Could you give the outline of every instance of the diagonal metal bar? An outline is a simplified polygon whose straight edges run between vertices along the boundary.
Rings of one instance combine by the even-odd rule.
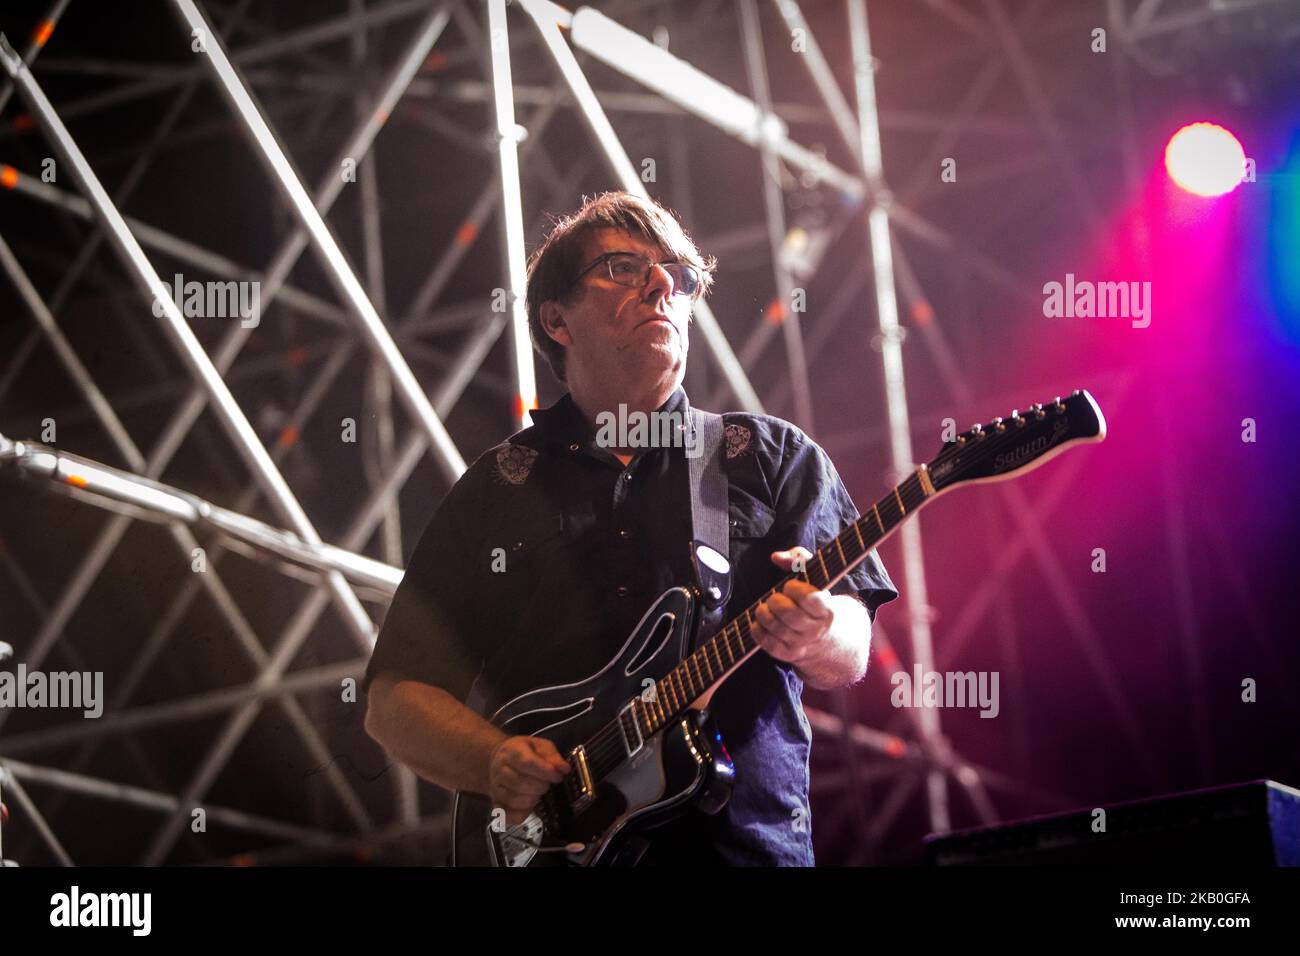
[[[340,540],[340,547],[356,550],[367,540],[381,519],[392,496],[396,495],[426,451],[428,437],[418,428],[408,438],[387,481],[362,508]],[[198,800],[208,790],[260,709],[260,701],[254,701],[247,704],[228,722],[216,744],[206,754],[201,766],[187,787],[185,804]],[[300,605],[291,618],[271,663],[258,680],[268,685],[277,681],[311,630],[325,606],[324,595],[318,590],[310,594]],[[177,813],[159,832],[144,856],[144,863],[153,864],[161,863],[173,844],[184,821],[184,813]],[[459,375],[442,384],[434,401],[435,405],[446,407],[453,403],[473,373],[471,361],[461,363]],[[505,315],[499,315],[497,324],[486,325],[471,340],[470,345],[478,348],[477,354],[466,357],[481,360],[490,344],[504,327]]]
[[[30,818],[34,828],[58,861],[61,866],[72,868],[75,864],[53,832],[46,820],[17,779],[14,773],[0,761],[0,790],[7,790],[18,806]],[[4,865],[0,858],[0,866]]]
[[[260,273],[179,237],[130,217],[123,218],[142,244],[214,274],[242,281],[260,283],[263,312],[271,300],[277,297],[305,314],[336,326],[347,325],[347,314],[334,304],[283,282],[292,265],[284,269],[279,258],[266,273]],[[95,215],[90,203],[81,197],[64,191],[7,165],[0,165],[0,173],[10,182],[15,193],[52,205],[67,213],[93,221]],[[331,182],[340,178],[335,175],[330,177]]]
[[[125,206],[162,146],[167,140],[198,86],[197,80],[192,80],[184,86],[163,118],[154,129],[149,141],[138,155],[118,187],[114,198],[119,208]],[[49,300],[50,313],[59,313],[73,287],[99,247],[104,237],[103,229],[96,225],[92,233],[62,275],[59,284]],[[24,61],[30,66],[34,56],[48,38],[63,9],[70,0],[57,0],[51,12],[39,27],[32,46],[24,55]],[[223,23],[223,29],[230,29],[242,18],[252,0],[241,0]],[[12,81],[6,81],[0,96],[0,111],[4,107],[13,88]],[[6,391],[12,375],[16,374],[16,368],[0,379],[0,400]],[[29,334],[33,345],[39,333],[34,327]],[[31,353],[25,341],[19,352],[26,355]]]
[[[170,295],[158,295],[161,280],[32,75],[1,35],[0,58],[60,156],[108,229],[114,249],[136,279],[146,300],[152,297],[165,333],[207,392],[222,425],[250,469],[258,478],[283,519],[309,544],[320,545],[319,535],[266,451],[210,359],[191,330]],[[340,573],[331,571],[322,578],[345,622],[362,647],[373,642],[374,625]],[[32,654],[44,654],[46,647],[33,647]]]
[[[110,520],[86,551],[34,642],[28,658],[39,661],[62,632],[108,560],[130,523],[130,517],[118,516]],[[362,158],[387,114],[400,96],[406,79],[414,72],[409,67],[410,58],[404,57],[394,69],[370,117],[354,131],[318,192],[318,202],[327,209],[341,190],[341,177],[335,172],[345,157]],[[157,478],[167,466],[207,403],[205,388],[195,386],[177,413],[165,426],[144,471],[146,477]],[[273,262],[261,291],[262,305],[266,308],[274,300],[306,243],[301,227],[284,242]],[[251,335],[252,329],[241,322],[221,340],[213,360],[214,367],[222,373],[228,370],[242,347]],[[7,718],[7,713],[0,713],[0,727]],[[424,34],[419,34],[415,42],[421,45]]]
[[[359,657],[351,660],[297,671],[271,684],[256,683],[223,689],[175,701],[142,706],[106,715],[95,721],[78,721],[24,734],[6,736],[3,745],[6,754],[15,755],[99,738],[133,734],[143,730],[206,716],[236,707],[251,700],[279,698],[283,701],[292,700],[291,695],[337,686],[345,678],[359,676],[365,669],[367,658]],[[333,761],[333,755],[327,755],[326,762]]]
[[[172,0],[183,22],[192,30],[200,31],[207,38],[205,60],[232,106],[244,120],[258,153],[270,170],[274,181],[306,229],[313,249],[332,284],[349,305],[365,341],[374,355],[388,370],[400,399],[416,422],[427,431],[436,460],[452,482],[465,471],[465,463],[361,285],[338,244],[296,174],[262,114],[237,75],[218,36],[192,0]],[[420,36],[426,55],[450,18],[443,3],[423,23]],[[412,74],[424,60],[424,56],[408,61]]]
[[[201,65],[177,68],[171,62],[144,65],[145,79],[69,102],[61,111],[63,118],[70,119],[92,114],[99,110],[168,90],[204,73]],[[232,54],[234,61],[243,67],[278,57],[285,53],[299,51],[348,36],[356,29],[356,19],[349,14],[315,24],[296,32],[276,37],[239,49]],[[371,9],[363,16],[366,27],[372,27],[428,12],[430,0],[397,0],[391,3]],[[0,139],[12,135],[12,131],[0,131]]]
[[[454,241],[445,248],[429,274],[414,295],[406,313],[408,322],[425,318],[459,265],[481,233],[483,225],[496,207],[501,187],[500,176],[490,176],[458,228]],[[527,159],[538,147],[541,135],[556,113],[559,105],[558,91],[551,101],[539,107],[529,120],[529,136],[520,149],[520,160]]]
[[[1094,234],[1100,234],[1102,224],[1089,187],[1075,157],[1067,147],[1063,128],[1053,112],[1025,48],[1014,28],[1000,0],[984,0],[984,4],[1009,64],[1036,119],[1061,167],[1079,212]]]
[[[22,59],[30,65],[40,55],[52,35],[70,0],[54,0],[46,13],[38,22],[27,47],[23,52]],[[6,80],[0,87],[0,112],[6,107],[14,91],[14,85],[11,80]]]
[[[363,507],[344,540],[346,546],[358,548],[362,546],[425,452],[426,446],[417,434],[403,450],[396,466],[389,475],[385,483]],[[198,583],[190,580],[180,591],[170,607],[164,612],[144,648],[133,660],[131,670],[121,682],[108,709],[116,713],[122,708],[198,592]],[[458,360],[454,363],[451,376],[440,388],[433,401],[445,413],[454,405],[504,326],[504,316],[494,315],[495,323],[485,323],[469,337]],[[342,344],[289,418],[281,437],[299,434],[317,402],[323,398],[356,345],[350,341]],[[247,511],[257,499],[258,488],[255,483],[248,486],[237,501],[236,511]],[[209,550],[209,567],[216,567],[226,549],[218,543]],[[279,441],[272,455],[283,456],[293,445],[291,441]],[[89,761],[95,752],[93,741],[84,759]],[[307,625],[314,624],[314,616]]]
[[[187,817],[193,807],[181,807],[175,796],[12,759],[0,755],[0,772],[9,772],[11,780],[20,779],[36,784],[65,789],[85,795],[111,800],[147,809],[168,812],[179,808]],[[220,806],[204,805],[207,818],[230,827],[276,838],[331,845],[338,839],[335,835]]]
[[[533,19],[548,51],[553,58],[593,133],[616,179],[624,190],[648,199],[648,193],[616,135],[573,53],[560,33],[556,20],[556,5],[539,3],[535,0],[520,0],[524,9]],[[711,353],[741,407],[747,411],[762,413],[763,406],[711,309],[702,301],[695,306],[695,318]]]

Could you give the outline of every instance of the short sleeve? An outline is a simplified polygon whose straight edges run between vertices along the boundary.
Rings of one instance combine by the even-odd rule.
[[[441,503],[418,542],[385,619],[363,679],[363,687],[367,692],[373,678],[382,671],[396,671],[404,676],[436,686],[464,701],[482,665],[482,653],[475,643],[469,606],[470,582],[466,580],[465,557],[473,546],[461,526],[461,516],[467,512],[471,472],[467,472]]]
[[[797,431],[791,437],[779,480],[776,537],[786,548],[798,545],[814,551],[828,544],[849,525],[860,518],[860,514],[827,453],[812,440]],[[833,594],[855,594],[867,607],[873,621],[880,606],[898,597],[898,593],[876,551],[872,549],[865,558],[830,589]]]

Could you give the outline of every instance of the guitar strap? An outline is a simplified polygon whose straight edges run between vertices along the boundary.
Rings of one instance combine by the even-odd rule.
[[[697,454],[686,454],[692,522],[691,565],[697,586],[703,597],[691,646],[693,650],[701,635],[709,635],[724,614],[731,587],[731,576],[729,570],[710,567],[699,559],[699,545],[706,545],[720,556],[724,566],[729,562],[729,541],[728,482],[723,466],[725,451],[723,416],[692,407],[690,428],[695,432],[690,446]]]

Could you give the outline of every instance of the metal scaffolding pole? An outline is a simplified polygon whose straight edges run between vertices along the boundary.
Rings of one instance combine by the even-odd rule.
[[[784,334],[790,381],[792,385],[795,422],[808,432],[815,433],[814,411],[799,312],[794,306],[794,282],[784,254],[786,227],[780,164],[775,150],[767,139],[760,139],[757,145],[763,169],[764,203],[777,297],[774,315]],[[741,0],[739,5],[745,61],[756,106],[762,115],[771,116],[771,100],[756,0]]]
[[[644,198],[650,198],[648,193],[612,128],[590,85],[559,30],[560,19],[568,16],[567,12],[547,0],[519,0],[524,9],[533,19],[547,48],[551,53],[619,184],[625,190]],[[695,305],[694,314],[707,346],[741,407],[750,412],[763,413],[763,406],[711,310],[704,301]]]
[[[198,86],[197,79],[185,85],[153,132],[147,145],[138,154],[117,189],[114,199],[119,208],[123,207],[132,195],[163,144],[167,140]],[[97,251],[104,237],[103,229],[96,223],[91,235],[84,243],[69,267],[63,272],[58,285],[49,298],[49,311],[58,315],[78,279]],[[242,0],[227,18],[222,27],[229,29],[241,19],[251,0]],[[18,364],[0,383],[0,399],[2,399],[12,376],[16,377]],[[38,39],[43,33],[47,39],[58,13],[52,12],[45,22],[50,24],[49,31],[38,27]],[[13,87],[11,82],[6,82],[0,100],[0,110],[4,106]],[[31,352],[26,340],[18,349],[24,360]],[[33,327],[28,339],[34,344],[40,332]],[[30,49],[24,57],[30,68],[33,54]],[[56,5],[59,13],[69,0],[60,0]],[[85,211],[90,218],[89,205]]]
[[[427,436],[417,428],[411,434],[399,455],[393,472],[361,510],[341,539],[340,547],[355,551],[369,538],[388,506],[390,497],[396,495],[427,449]],[[194,800],[207,791],[241,738],[248,730],[260,707],[259,701],[252,701],[230,720],[218,742],[206,755],[187,792]],[[325,607],[325,599],[318,589],[310,594],[300,605],[291,618],[281,643],[274,656],[272,666],[267,668],[260,679],[269,684],[278,679]],[[176,817],[157,836],[144,858],[147,863],[160,863],[175,841],[183,817]],[[434,401],[436,405],[452,405],[472,372],[470,361],[460,363],[461,374],[441,386]],[[485,326],[481,333],[472,339],[470,345],[482,348],[481,356],[500,330],[500,326]]]
[[[343,538],[344,547],[361,548],[426,451],[428,446],[421,433],[413,434],[401,451],[396,465],[383,484],[362,507]],[[505,316],[498,314],[469,337],[449,379],[443,382],[433,400],[444,415],[452,408],[504,326]],[[130,697],[156,654],[180,620],[197,591],[197,583],[191,582],[181,589],[173,603],[160,618],[143,651],[134,658],[131,670],[107,708],[116,713]],[[337,371],[351,352],[354,343],[348,342],[336,355],[336,360],[325,368],[290,418],[283,434],[297,434],[314,405],[324,394],[333,380],[332,371]],[[295,616],[303,628],[311,628],[325,605],[313,596],[304,601]],[[254,503],[258,490],[255,483],[246,488],[237,502],[236,510],[245,510]],[[209,552],[210,566],[216,567],[225,549],[218,543]],[[94,740],[77,757],[88,762],[94,752]],[[283,441],[278,443],[273,454],[282,455],[293,445]]]
[[[54,0],[44,17],[39,20],[27,47],[22,54],[23,61],[30,65],[41,53],[52,35],[70,0]],[[7,106],[14,90],[14,85],[11,80],[7,80],[0,87],[0,112]]]
[[[35,640],[26,660],[39,663],[88,592],[130,523],[129,517],[117,516],[108,523],[88,549]],[[343,156],[359,159],[365,154],[387,115],[429,49],[424,45],[427,31],[418,33],[409,52],[393,70],[371,116],[357,128],[345,146]],[[207,393],[202,386],[196,384],[175,416],[165,426],[145,469],[145,477],[157,478],[167,466],[207,403]],[[268,272],[261,296],[263,308],[270,306],[306,244],[304,230],[300,227],[283,243]],[[213,362],[218,372],[225,373],[253,331],[241,322],[227,333],[218,346]],[[337,172],[342,159],[332,167],[318,193],[317,203],[327,209],[342,190],[342,181]],[[0,713],[0,727],[6,721],[8,713]],[[422,48],[423,56],[415,56]]]
[[[146,809],[167,812],[179,811],[187,816],[193,807],[181,805],[175,797],[142,788],[97,779],[52,768],[34,765],[6,757],[0,757],[0,772],[7,772],[12,786],[18,778],[34,784],[59,788]],[[337,839],[335,835],[220,806],[208,805],[203,807],[207,817],[226,826],[270,837],[330,845]]]
[[[236,447],[288,524],[307,542],[317,546],[321,541],[305,512],[274,465],[213,364],[184,319],[171,295],[158,295],[161,280],[31,74],[1,35],[0,58],[72,175],[85,192],[110,233],[113,246],[137,281],[146,300],[153,298],[155,313],[161,308],[162,327],[197,379],[203,383],[214,409]],[[373,642],[374,625],[341,575],[332,571],[323,578],[341,614],[356,639],[364,646]],[[31,658],[44,653],[46,647],[33,648]]]
[[[515,123],[509,42],[505,0],[487,0],[488,32],[494,98],[495,136],[498,168],[501,181],[501,221],[503,233],[504,268],[510,321],[511,358],[516,384],[516,393],[512,416],[514,430],[522,430],[530,424],[528,411],[538,406],[532,347],[529,334],[525,300],[526,284],[526,261],[522,204],[517,147],[522,128]]]
[[[346,313],[336,305],[295,287],[283,284],[283,279],[292,268],[292,264],[281,274],[278,257],[265,273],[255,271],[193,243],[131,217],[123,218],[141,244],[216,275],[238,280],[260,283],[263,312],[277,294],[288,305],[309,316],[336,327],[343,326],[348,322]],[[93,221],[95,214],[89,202],[79,196],[64,191],[7,165],[0,165],[0,172],[13,184],[9,187],[14,192],[45,203],[77,217]],[[331,182],[339,178],[335,175],[330,177]]]
[[[871,199],[867,216],[890,435],[892,468],[899,479],[914,470],[914,464],[895,287],[888,213],[884,204],[885,189],[872,60],[865,0],[846,0],[858,106],[859,154],[867,174]],[[915,517],[899,529],[904,565],[904,581],[914,664],[926,672],[933,669],[933,650],[919,520]],[[950,827],[946,781],[942,771],[931,769],[926,775],[930,824],[933,831],[947,831]],[[935,745],[942,737],[938,710],[925,707],[920,716],[925,740]]]
[[[55,835],[45,819],[9,767],[5,765],[6,761],[0,760],[0,781],[3,785],[0,789],[7,789],[21,810],[30,818],[37,833],[54,855],[61,866],[70,867],[76,865]],[[0,857],[0,867],[5,864]]]
[[[389,371],[399,396],[414,419],[428,433],[433,451],[445,474],[454,482],[467,466],[352,270],[338,244],[295,173],[273,133],[234,70],[220,40],[192,0],[172,0],[185,25],[207,38],[204,59],[233,107],[243,119],[250,137],[280,190],[306,229],[313,247],[328,278],[349,305],[368,346]],[[425,22],[421,33],[430,48],[450,18],[442,4]]]
[[[78,496],[106,499],[126,505],[125,511],[135,516],[157,515],[162,522],[182,522],[193,526],[206,525],[231,538],[316,571],[336,572],[391,597],[402,577],[401,569],[333,545],[304,543],[298,536],[246,515],[226,509],[162,483],[45,446],[23,442],[10,443],[0,435],[5,445],[0,461],[13,460],[25,473],[38,475],[75,489]],[[187,530],[178,541],[184,542],[186,561],[198,543]],[[134,462],[141,460],[135,445],[129,444],[122,451]]]
[[[463,259],[480,235],[484,224],[496,207],[502,181],[500,174],[490,177],[472,204],[469,211],[458,227],[453,242],[445,248],[429,274],[414,295],[406,313],[406,323],[412,323],[426,319],[431,308]],[[557,111],[559,104],[558,92],[550,102],[539,107],[530,119],[528,137],[519,149],[519,160],[526,160],[537,149],[542,133]]]
[[[271,684],[256,683],[224,689],[175,701],[143,706],[106,715],[94,721],[78,721],[28,733],[7,736],[2,745],[6,755],[17,755],[78,742],[133,733],[150,728],[197,718],[232,709],[248,701],[272,698],[291,699],[291,695],[338,686],[343,678],[359,676],[366,668],[367,658],[356,658],[349,661],[297,671]]]

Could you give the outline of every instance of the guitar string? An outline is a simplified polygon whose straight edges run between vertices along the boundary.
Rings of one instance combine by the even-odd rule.
[[[925,493],[915,472],[873,505],[872,511],[881,532],[861,547],[853,539],[860,536],[861,528],[846,540],[854,557],[842,563],[832,551],[828,562],[826,554],[837,541],[842,549],[846,542],[841,539],[868,519],[863,515],[846,527],[830,542],[817,552],[829,570],[828,579],[843,576],[864,559],[873,548],[931,496]],[[589,768],[597,771],[600,777],[618,765],[624,759],[626,748],[620,717],[616,717],[592,736],[585,749]],[[744,642],[752,639],[752,629],[749,620],[752,609],[775,594],[788,578],[780,582],[696,649],[690,656],[677,664],[656,684],[656,688],[676,674],[681,685],[684,677],[693,691],[695,682],[689,671],[689,657],[702,650],[719,637],[728,642],[727,632],[734,627],[740,642],[741,656],[749,652]],[[984,432],[988,437],[982,448],[970,443],[981,439],[971,439],[966,442],[952,441],[926,466],[931,471],[964,448],[979,448],[979,458],[985,458],[991,450],[1007,441],[1009,436],[1016,436],[1019,429],[1009,427],[1003,432]],[[884,528],[878,510],[883,503],[887,508],[896,493],[903,502],[903,513],[893,520],[889,528]],[[678,718],[687,708],[673,707],[662,726]],[[660,729],[658,718],[646,711],[652,735]],[[788,576],[811,582],[809,574]],[[705,655],[706,670],[711,673],[712,667]],[[633,722],[638,721],[633,708]],[[642,732],[641,725],[637,723],[638,733]],[[727,647],[728,656],[735,657]],[[1052,416],[1061,414],[1053,409]],[[681,696],[672,691],[671,697]],[[576,777],[576,770],[569,777]]]
[[[616,718],[591,737],[585,748],[589,767],[596,764],[614,769],[624,759],[626,748],[619,723],[622,718]],[[744,641],[752,639],[752,627],[749,620],[751,609],[771,597],[785,583],[783,579],[707,641],[703,642],[691,656],[705,650],[710,642],[734,628],[740,640],[741,656],[749,652]],[[867,556],[878,541],[885,536],[882,532],[863,548],[853,542],[850,548],[854,556],[843,565],[832,550],[829,560],[823,557],[828,566],[828,579],[838,577],[848,573]],[[915,481],[915,488],[902,488],[911,483],[910,479],[897,487],[904,502],[904,513],[898,516],[885,533],[897,526],[930,496],[925,495],[919,483]],[[695,678],[691,677],[688,658],[673,667],[658,683],[669,680],[674,673],[680,669],[691,689],[695,690]],[[867,516],[862,516],[856,521],[845,527],[835,539],[818,551],[823,554],[829,550],[834,542],[851,530],[853,526],[867,520]],[[667,721],[676,720],[686,708],[673,708]],[[877,503],[876,507],[893,499],[890,494]],[[808,580],[807,574],[790,577]],[[683,678],[679,673],[677,683],[682,684]],[[711,673],[713,665],[708,665],[707,670]],[[672,697],[681,696],[674,691]],[[698,693],[686,696],[698,697]],[[658,725],[658,718],[654,718],[654,723]],[[728,649],[728,656],[734,656]],[[638,731],[642,730],[638,723]],[[700,670],[697,662],[696,669]]]
[[[860,529],[849,536],[856,526],[868,520],[867,515],[844,527],[836,537],[819,551],[826,566],[828,586],[830,580],[847,574],[868,555],[874,546],[927,498],[919,483],[910,480],[897,487],[904,502],[903,511],[879,536],[873,532],[870,543],[858,544],[854,539],[860,536]],[[789,579],[801,579],[812,583],[810,571],[782,580],[709,639],[701,643],[691,656],[701,655],[693,662],[701,677],[706,673],[712,674],[713,668],[706,655],[709,643],[721,637],[734,627],[740,644],[741,656],[748,652],[745,641],[752,638],[751,613],[754,607],[771,597]],[[617,717],[594,735],[586,748],[589,762],[598,761],[616,754],[621,758],[625,747],[622,730]],[[704,688],[695,688],[696,680],[690,673],[690,658],[674,666],[658,683],[666,683],[675,673],[684,691],[689,685],[692,701]],[[851,556],[842,561],[832,546],[837,541]],[[669,690],[661,695],[662,699],[670,700],[682,696],[669,685]],[[675,720],[684,708],[673,707],[667,720]],[[651,733],[658,729],[659,718],[646,712],[654,728]],[[735,660],[736,656],[730,649],[731,637],[726,637],[728,657]],[[888,504],[893,498],[888,495],[875,505],[877,512],[880,504]],[[809,561],[809,566],[815,570],[816,564]],[[715,647],[715,656],[721,659]]]

